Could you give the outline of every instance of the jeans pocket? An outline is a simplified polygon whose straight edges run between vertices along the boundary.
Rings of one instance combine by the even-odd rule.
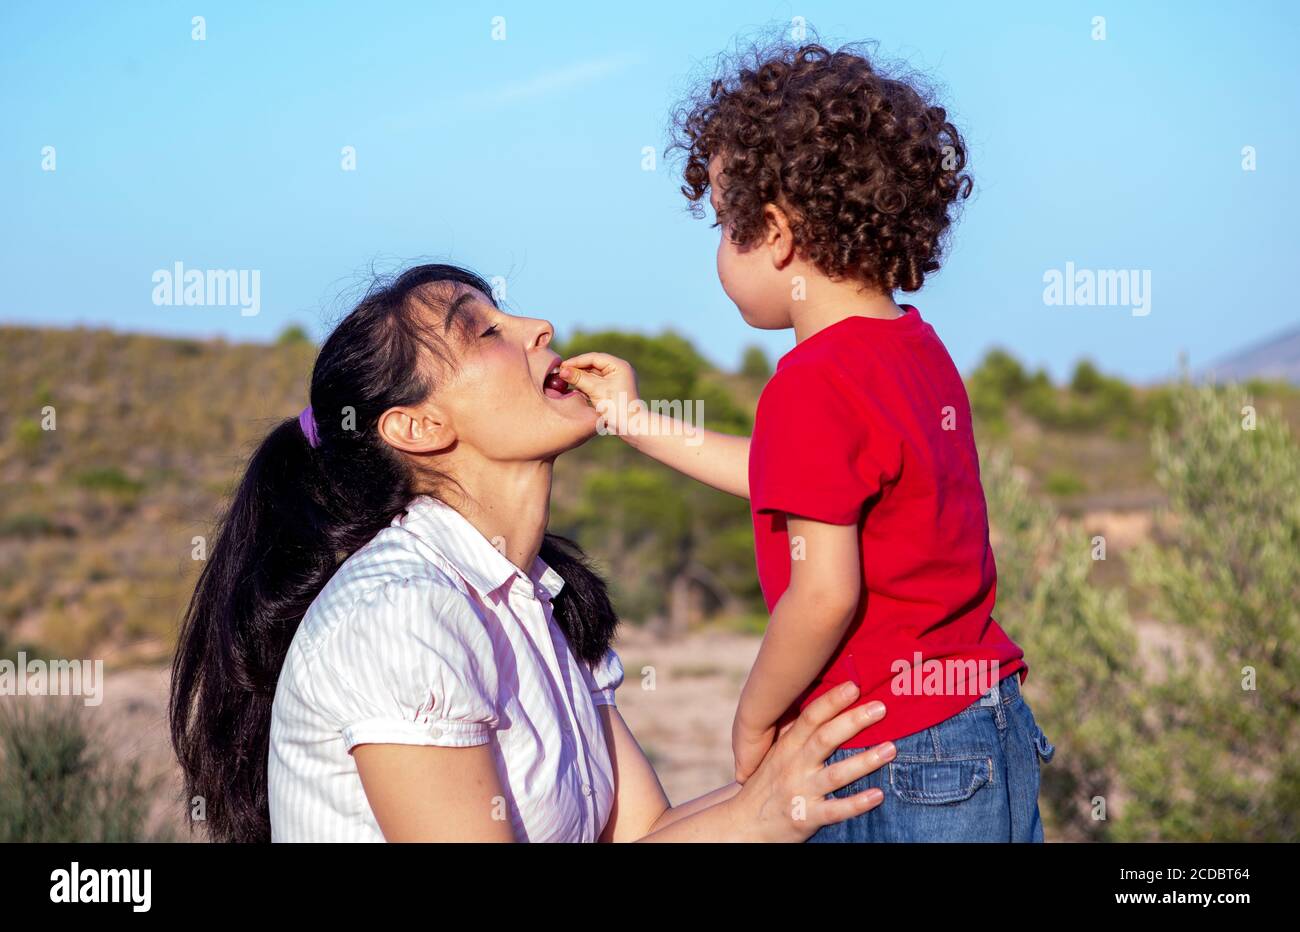
[[[1056,754],[1056,746],[1049,741],[1047,736],[1039,726],[1039,720],[1034,718],[1034,711],[1026,701],[1019,702],[1014,704],[1019,706],[1017,711],[1021,718],[1022,727],[1034,743],[1034,749],[1044,763],[1048,763]]]
[[[890,765],[890,783],[895,794],[906,802],[927,805],[942,805],[967,800],[993,779],[993,760],[989,757],[974,756],[924,761],[895,762]]]
[[[1035,748],[1039,756],[1044,763],[1050,762],[1054,756],[1056,749],[1054,745],[1050,742],[1043,731],[1035,724],[1036,735],[1035,740]]]

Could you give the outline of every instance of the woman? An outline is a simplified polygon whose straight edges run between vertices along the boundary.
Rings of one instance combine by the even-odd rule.
[[[210,837],[230,841],[532,840],[795,840],[880,804],[879,790],[839,799],[823,797],[887,763],[889,753],[867,754],[828,768],[822,762],[839,743],[885,714],[879,703],[840,714],[855,695],[829,695],[791,726],[752,778],[673,808],[613,701],[623,670],[609,645],[617,622],[604,587],[573,543],[546,533],[553,460],[593,436],[598,417],[581,397],[546,385],[558,363],[549,323],[505,314],[478,275],[450,266],[425,264],[371,291],[326,340],[314,367],[310,408],[276,427],[253,455],[226,515],[187,612],[173,668],[171,732],[190,798],[202,797]]]

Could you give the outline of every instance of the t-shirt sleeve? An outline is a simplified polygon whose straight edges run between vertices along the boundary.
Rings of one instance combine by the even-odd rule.
[[[862,400],[855,397],[852,385],[831,367],[798,365],[779,368],[762,392],[757,409],[750,456],[750,496],[755,512],[784,512],[831,524],[856,524],[866,501],[879,492],[891,471],[875,448],[884,445],[883,433],[871,424]]]
[[[365,742],[466,748],[488,742],[499,721],[495,708],[496,670],[489,636],[464,595],[452,585],[432,579],[414,578],[389,582],[368,592],[339,624],[326,635],[312,666],[312,690],[321,712],[337,723],[348,750]]]
[[[615,705],[615,691],[624,682],[624,668],[616,652],[610,647],[599,661],[589,665],[585,663],[579,664],[586,676],[594,705]]]

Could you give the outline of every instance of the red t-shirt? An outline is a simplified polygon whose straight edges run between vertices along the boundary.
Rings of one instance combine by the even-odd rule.
[[[858,525],[863,595],[847,634],[830,661],[781,720],[788,721],[811,700],[848,679],[860,686],[859,705],[878,699],[888,707],[886,717],[841,746],[862,747],[916,733],[959,713],[1004,676],[1028,673],[1022,651],[992,618],[996,589],[996,573],[966,389],[942,342],[913,306],[894,320],[853,316],[813,334],[782,357],[759,402],[748,464],[758,573],[768,610],[772,610],[789,584],[792,555],[811,559],[786,532],[786,513],[830,524]]]

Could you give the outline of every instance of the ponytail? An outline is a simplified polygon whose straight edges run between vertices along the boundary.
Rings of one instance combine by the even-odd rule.
[[[317,491],[324,486],[319,455],[308,444],[295,418],[279,424],[258,447],[220,524],[182,624],[173,665],[170,702],[171,736],[186,782],[186,798],[204,800],[206,827],[212,840],[245,842],[270,841],[270,831],[266,777],[272,704],[278,677],[295,632],[309,605],[337,569],[337,552],[352,552],[392,520],[381,509],[356,522],[343,522],[317,499]]]
[[[585,555],[575,542],[559,535],[547,533],[544,538],[539,555],[544,562],[561,576],[565,584],[553,601],[553,618],[565,635],[571,650],[578,659],[594,664],[600,660],[608,649],[618,624],[618,619],[608,594],[605,582],[594,570]]]

